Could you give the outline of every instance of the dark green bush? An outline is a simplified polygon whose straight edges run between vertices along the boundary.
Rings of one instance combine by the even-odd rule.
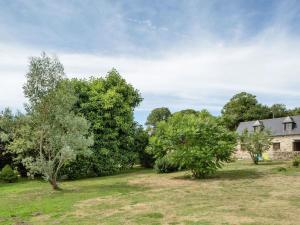
[[[6,182],[11,183],[16,182],[18,178],[18,176],[17,175],[9,165],[6,165],[2,170],[0,174],[0,179]]]
[[[294,158],[292,163],[294,167],[299,167],[300,163],[300,156],[298,156]]]
[[[140,163],[142,167],[149,168],[153,168],[155,161],[154,157],[152,157],[154,156],[144,151],[142,152],[140,152],[139,157]]]
[[[288,170],[284,167],[279,167],[276,169],[280,172],[286,172]]]
[[[63,179],[73,180],[78,179],[97,176],[97,175],[94,171],[92,165],[93,165],[92,161],[92,157],[79,155],[81,156],[76,156],[76,160],[63,167],[60,172],[60,178]]]
[[[157,173],[168,173],[178,171],[180,167],[179,165],[172,162],[170,160],[165,157],[158,159],[155,162],[154,168]]]

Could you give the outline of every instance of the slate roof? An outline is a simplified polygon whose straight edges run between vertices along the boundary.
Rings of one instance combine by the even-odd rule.
[[[285,118],[283,122],[284,123],[294,123],[293,117],[292,119],[290,116],[289,116],[285,117]]]
[[[290,118],[286,117],[277,118],[271,119],[260,120],[259,122],[263,124],[264,129],[269,130],[270,130],[273,136],[277,136],[292,135],[300,134],[300,115],[296,115],[298,116],[290,116]],[[253,125],[258,122],[256,121],[249,121],[247,122],[241,122],[237,128],[237,132],[240,134],[246,129],[250,132],[254,131]],[[288,123],[286,122],[292,122],[294,123],[293,128],[291,131],[285,131],[284,128],[284,123]]]

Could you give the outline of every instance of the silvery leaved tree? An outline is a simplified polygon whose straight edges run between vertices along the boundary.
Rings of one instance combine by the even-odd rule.
[[[242,134],[240,135],[239,140],[243,151],[247,151],[251,157],[252,160],[254,164],[258,164],[259,159],[262,155],[265,152],[269,149],[272,142],[271,140],[272,140],[270,131],[266,130],[261,130],[254,132],[248,132],[248,130],[244,130]]]
[[[23,132],[18,135],[10,146],[10,150],[22,154],[22,162],[33,173],[42,174],[47,181],[52,185],[53,189],[59,189],[57,182],[57,178],[60,170],[63,166],[74,160],[78,154],[89,154],[89,148],[93,143],[93,139],[89,132],[89,125],[86,119],[75,115],[72,109],[77,99],[72,88],[69,83],[64,81],[64,68],[57,58],[49,57],[44,53],[39,57],[34,57],[30,59],[29,71],[26,76],[27,81],[24,87],[24,91],[25,95],[28,99],[27,110],[29,120],[23,128]]]

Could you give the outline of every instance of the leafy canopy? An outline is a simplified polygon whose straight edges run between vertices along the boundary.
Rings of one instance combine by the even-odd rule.
[[[271,141],[272,139],[270,135],[270,132],[266,130],[260,129],[260,130],[253,132],[249,132],[248,130],[244,130],[242,134],[241,134],[239,138],[241,146],[242,151],[247,151],[250,155],[252,159],[252,161],[256,164],[258,164],[259,158],[260,157],[261,157],[263,153],[269,149],[272,142]]]
[[[171,113],[169,109],[165,107],[160,107],[162,108],[157,108],[153,109],[149,115],[148,115],[146,123],[147,126],[155,127],[158,122],[167,120],[171,115]]]
[[[49,181],[54,189],[58,189],[57,178],[60,169],[71,161],[75,159],[77,154],[88,152],[88,147],[93,143],[88,131],[89,125],[84,117],[76,116],[72,109],[77,99],[71,86],[66,82],[62,81],[63,75],[63,68],[56,58],[52,58],[47,56],[43,53],[41,57],[37,57],[31,58],[29,69],[27,76],[27,82],[24,87],[24,91],[29,100],[27,121],[29,122],[20,128],[25,132],[19,133],[10,146],[10,150],[22,156],[22,162],[33,173],[42,174],[47,181]]]
[[[9,183],[16,182],[18,178],[17,174],[16,174],[10,166],[11,165],[8,165],[4,166],[0,173],[0,180],[2,180]]]
[[[225,128],[217,123],[216,119],[210,115],[208,116],[206,111],[195,114],[176,114],[169,118],[168,121],[163,121],[157,124],[156,132],[150,139],[150,144],[147,150],[156,156],[157,159],[168,157],[175,163],[179,163],[181,167],[191,170],[195,177],[204,177],[214,173],[217,169],[221,167],[223,162],[228,162],[236,144],[236,138],[235,133],[229,131]]]
[[[233,96],[228,103],[225,104],[221,112],[222,114],[222,120],[226,127],[231,130],[235,130],[240,122],[252,120],[271,118],[272,114],[269,108],[266,106],[259,104],[257,100],[256,101],[256,96],[245,92],[241,92]]]
[[[126,82],[114,68],[104,78],[92,78],[88,80],[84,80],[74,79],[70,81],[75,90],[78,100],[75,105],[74,110],[78,115],[83,115],[91,124],[90,130],[94,135],[94,144],[92,148],[93,153],[92,157],[81,161],[83,167],[89,165],[97,175],[102,175],[111,174],[126,168],[131,167],[138,158],[138,153],[134,147],[135,139],[136,126],[133,115],[134,108],[137,107],[142,100],[140,93],[131,85]],[[69,168],[76,167],[73,163]]]
[[[25,176],[27,175],[27,171],[18,158],[18,154],[14,153],[9,150],[9,147],[19,132],[23,132],[19,128],[24,124],[26,116],[20,113],[13,114],[11,110],[7,108],[5,110],[0,113],[0,168],[2,168],[7,164],[15,167],[21,175],[21,176]]]
[[[31,57],[30,59],[29,70],[26,76],[27,81],[23,88],[25,97],[29,99],[31,106],[39,102],[44,96],[48,94],[48,92],[56,88],[56,87],[61,80],[65,78],[64,67],[56,57],[51,58],[49,55],[48,57],[44,51],[40,57]]]

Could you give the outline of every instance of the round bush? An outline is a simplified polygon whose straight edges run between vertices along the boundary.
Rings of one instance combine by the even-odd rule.
[[[2,170],[0,175],[0,179],[4,181],[5,182],[12,183],[17,181],[18,177],[17,175],[9,165],[6,165]]]

